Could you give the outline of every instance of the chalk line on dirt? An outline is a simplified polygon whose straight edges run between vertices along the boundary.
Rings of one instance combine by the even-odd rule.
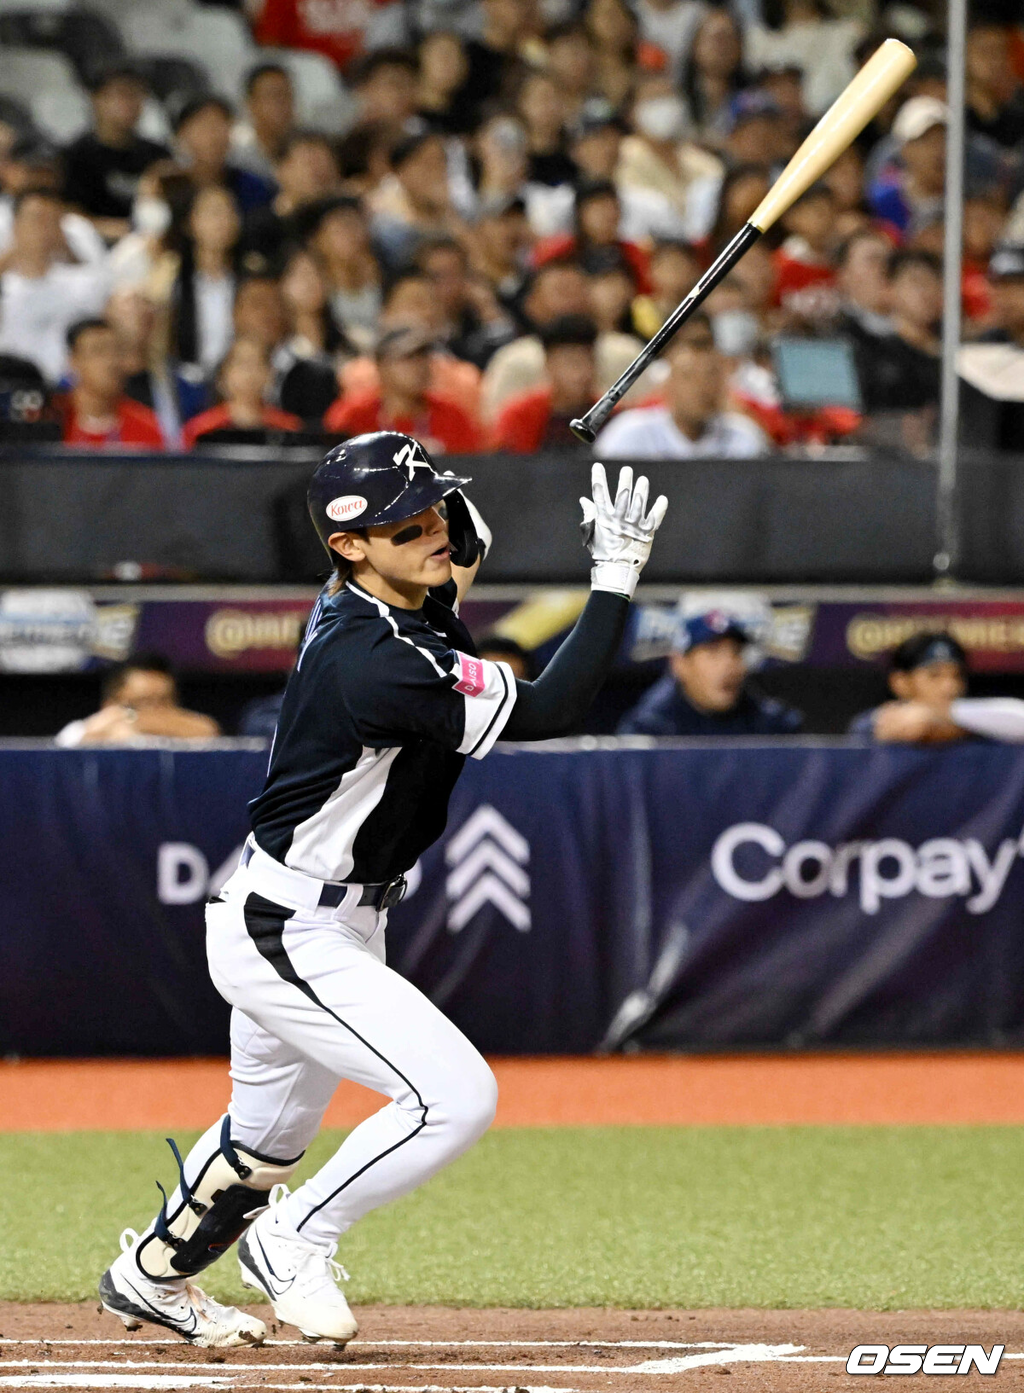
[[[431,1340],[366,1339],[349,1341],[347,1348],[534,1348],[585,1348],[589,1347],[681,1350],[722,1348],[732,1345],[730,1341],[699,1341],[695,1342],[623,1340],[619,1341],[586,1339],[566,1340]],[[46,1337],[23,1339],[0,1337],[0,1345],[95,1346],[166,1346],[174,1341],[171,1335],[163,1338],[53,1339]],[[263,1347],[306,1347],[308,1340],[265,1340]]]

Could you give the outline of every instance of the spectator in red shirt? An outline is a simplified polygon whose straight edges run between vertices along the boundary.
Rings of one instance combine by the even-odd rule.
[[[263,0],[255,26],[256,41],[263,45],[308,49],[322,53],[343,69],[364,47],[401,42],[405,36],[404,6],[397,0],[375,0],[368,5],[358,0],[319,0],[312,4],[307,0]]]
[[[65,444],[103,449],[113,445],[130,445],[163,450],[166,443],[154,412],[124,394],[125,375],[122,351],[115,332],[104,319],[94,318],[79,321],[67,333],[69,364],[75,384],[63,403],[63,440]]]
[[[595,400],[595,348],[597,329],[593,321],[584,316],[570,315],[558,318],[540,331],[545,353],[545,384],[508,400],[499,414],[495,429],[494,448],[515,453],[531,453],[543,448],[563,448],[580,444],[569,428],[569,422],[584,413]]]
[[[384,429],[415,435],[429,451],[443,455],[475,452],[482,447],[481,433],[477,424],[459,405],[429,390],[433,341],[429,335],[414,327],[398,326],[385,333],[378,344],[375,357],[380,387],[374,391],[342,396],[331,406],[324,418],[325,430],[347,437]]]
[[[609,248],[617,250],[633,278],[637,294],[649,294],[651,289],[648,253],[632,242],[620,240],[621,204],[615,184],[610,180],[595,180],[579,184],[576,194],[575,208],[576,234],[548,238],[538,244],[534,253],[534,262],[538,267],[549,261],[571,258],[579,261],[585,272],[590,272],[592,259],[605,265]]]
[[[302,426],[301,418],[268,405],[265,399],[272,383],[273,373],[269,351],[264,341],[253,336],[240,335],[234,341],[219,369],[217,383],[222,399],[221,404],[204,412],[188,421],[183,428],[183,442],[186,449],[191,449],[201,440],[221,431],[299,431]]]
[[[832,190],[824,183],[816,183],[783,215],[782,224],[789,235],[773,256],[776,273],[776,301],[783,306],[794,295],[812,286],[833,284],[835,276],[831,256],[835,241],[836,205]]]

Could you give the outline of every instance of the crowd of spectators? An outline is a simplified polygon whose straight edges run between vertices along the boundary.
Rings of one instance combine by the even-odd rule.
[[[380,4],[365,26],[339,5],[337,26],[312,24],[298,0],[267,0],[251,14],[256,41],[316,48],[338,62],[356,114],[343,136],[297,126],[290,72],[272,59],[251,71],[235,108],[218,95],[195,96],[170,113],[171,138],[162,144],[138,134],[147,88],[140,71],[122,63],[94,75],[91,130],[62,149],[0,122],[0,376],[26,374],[59,395],[60,433],[69,445],[190,449],[221,441],[345,436],[386,425],[411,432],[441,454],[578,447],[567,422],[615,379],[756,206],[797,144],[886,32],[902,31],[921,57],[916,75],[856,143],[739,264],[664,358],[640,379],[598,443],[606,457],[733,457],[843,440],[895,444],[925,455],[933,446],[938,395],[946,126],[944,47],[926,0],[877,11],[870,0],[420,0],[416,5]],[[1024,28],[1013,5],[977,0],[969,29],[964,279],[965,337],[1024,345]],[[854,396],[802,395],[779,368],[778,343],[795,336],[843,345],[856,377]]]

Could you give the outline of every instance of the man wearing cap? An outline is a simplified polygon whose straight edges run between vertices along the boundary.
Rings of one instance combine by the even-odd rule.
[[[371,392],[342,396],[330,407],[324,418],[324,429],[348,437],[380,430],[391,430],[414,435],[430,450],[440,454],[472,453],[482,448],[481,433],[476,423],[460,406],[430,390],[431,355],[434,345],[431,335],[413,326],[397,326],[384,333],[377,346],[375,357],[380,386]]]
[[[1008,743],[1024,743],[1024,701],[1012,698],[967,698],[967,654],[954,637],[942,631],[926,631],[911,636],[896,648],[890,660],[889,686],[896,699],[857,716],[850,726],[851,734],[865,735],[884,743],[945,743],[973,736]]]
[[[616,733],[668,737],[770,735],[790,735],[801,731],[803,713],[747,689],[744,651],[751,637],[738,617],[715,607],[680,619],[666,673],[621,720]]]
[[[982,336],[982,342],[1011,344],[1024,351],[1024,245],[1003,245],[995,250],[989,262],[988,275],[995,326]]]
[[[943,213],[948,106],[934,96],[914,96],[900,108],[892,127],[892,136],[898,151],[899,165],[885,171],[868,192],[868,200],[874,213],[902,233]]]

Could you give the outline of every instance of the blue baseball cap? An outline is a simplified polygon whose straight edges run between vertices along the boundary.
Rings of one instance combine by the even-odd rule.
[[[684,653],[701,644],[715,641],[724,637],[733,637],[743,644],[749,643],[752,639],[742,622],[737,616],[719,608],[712,608],[702,613],[694,614],[680,620],[672,645],[674,652]]]

